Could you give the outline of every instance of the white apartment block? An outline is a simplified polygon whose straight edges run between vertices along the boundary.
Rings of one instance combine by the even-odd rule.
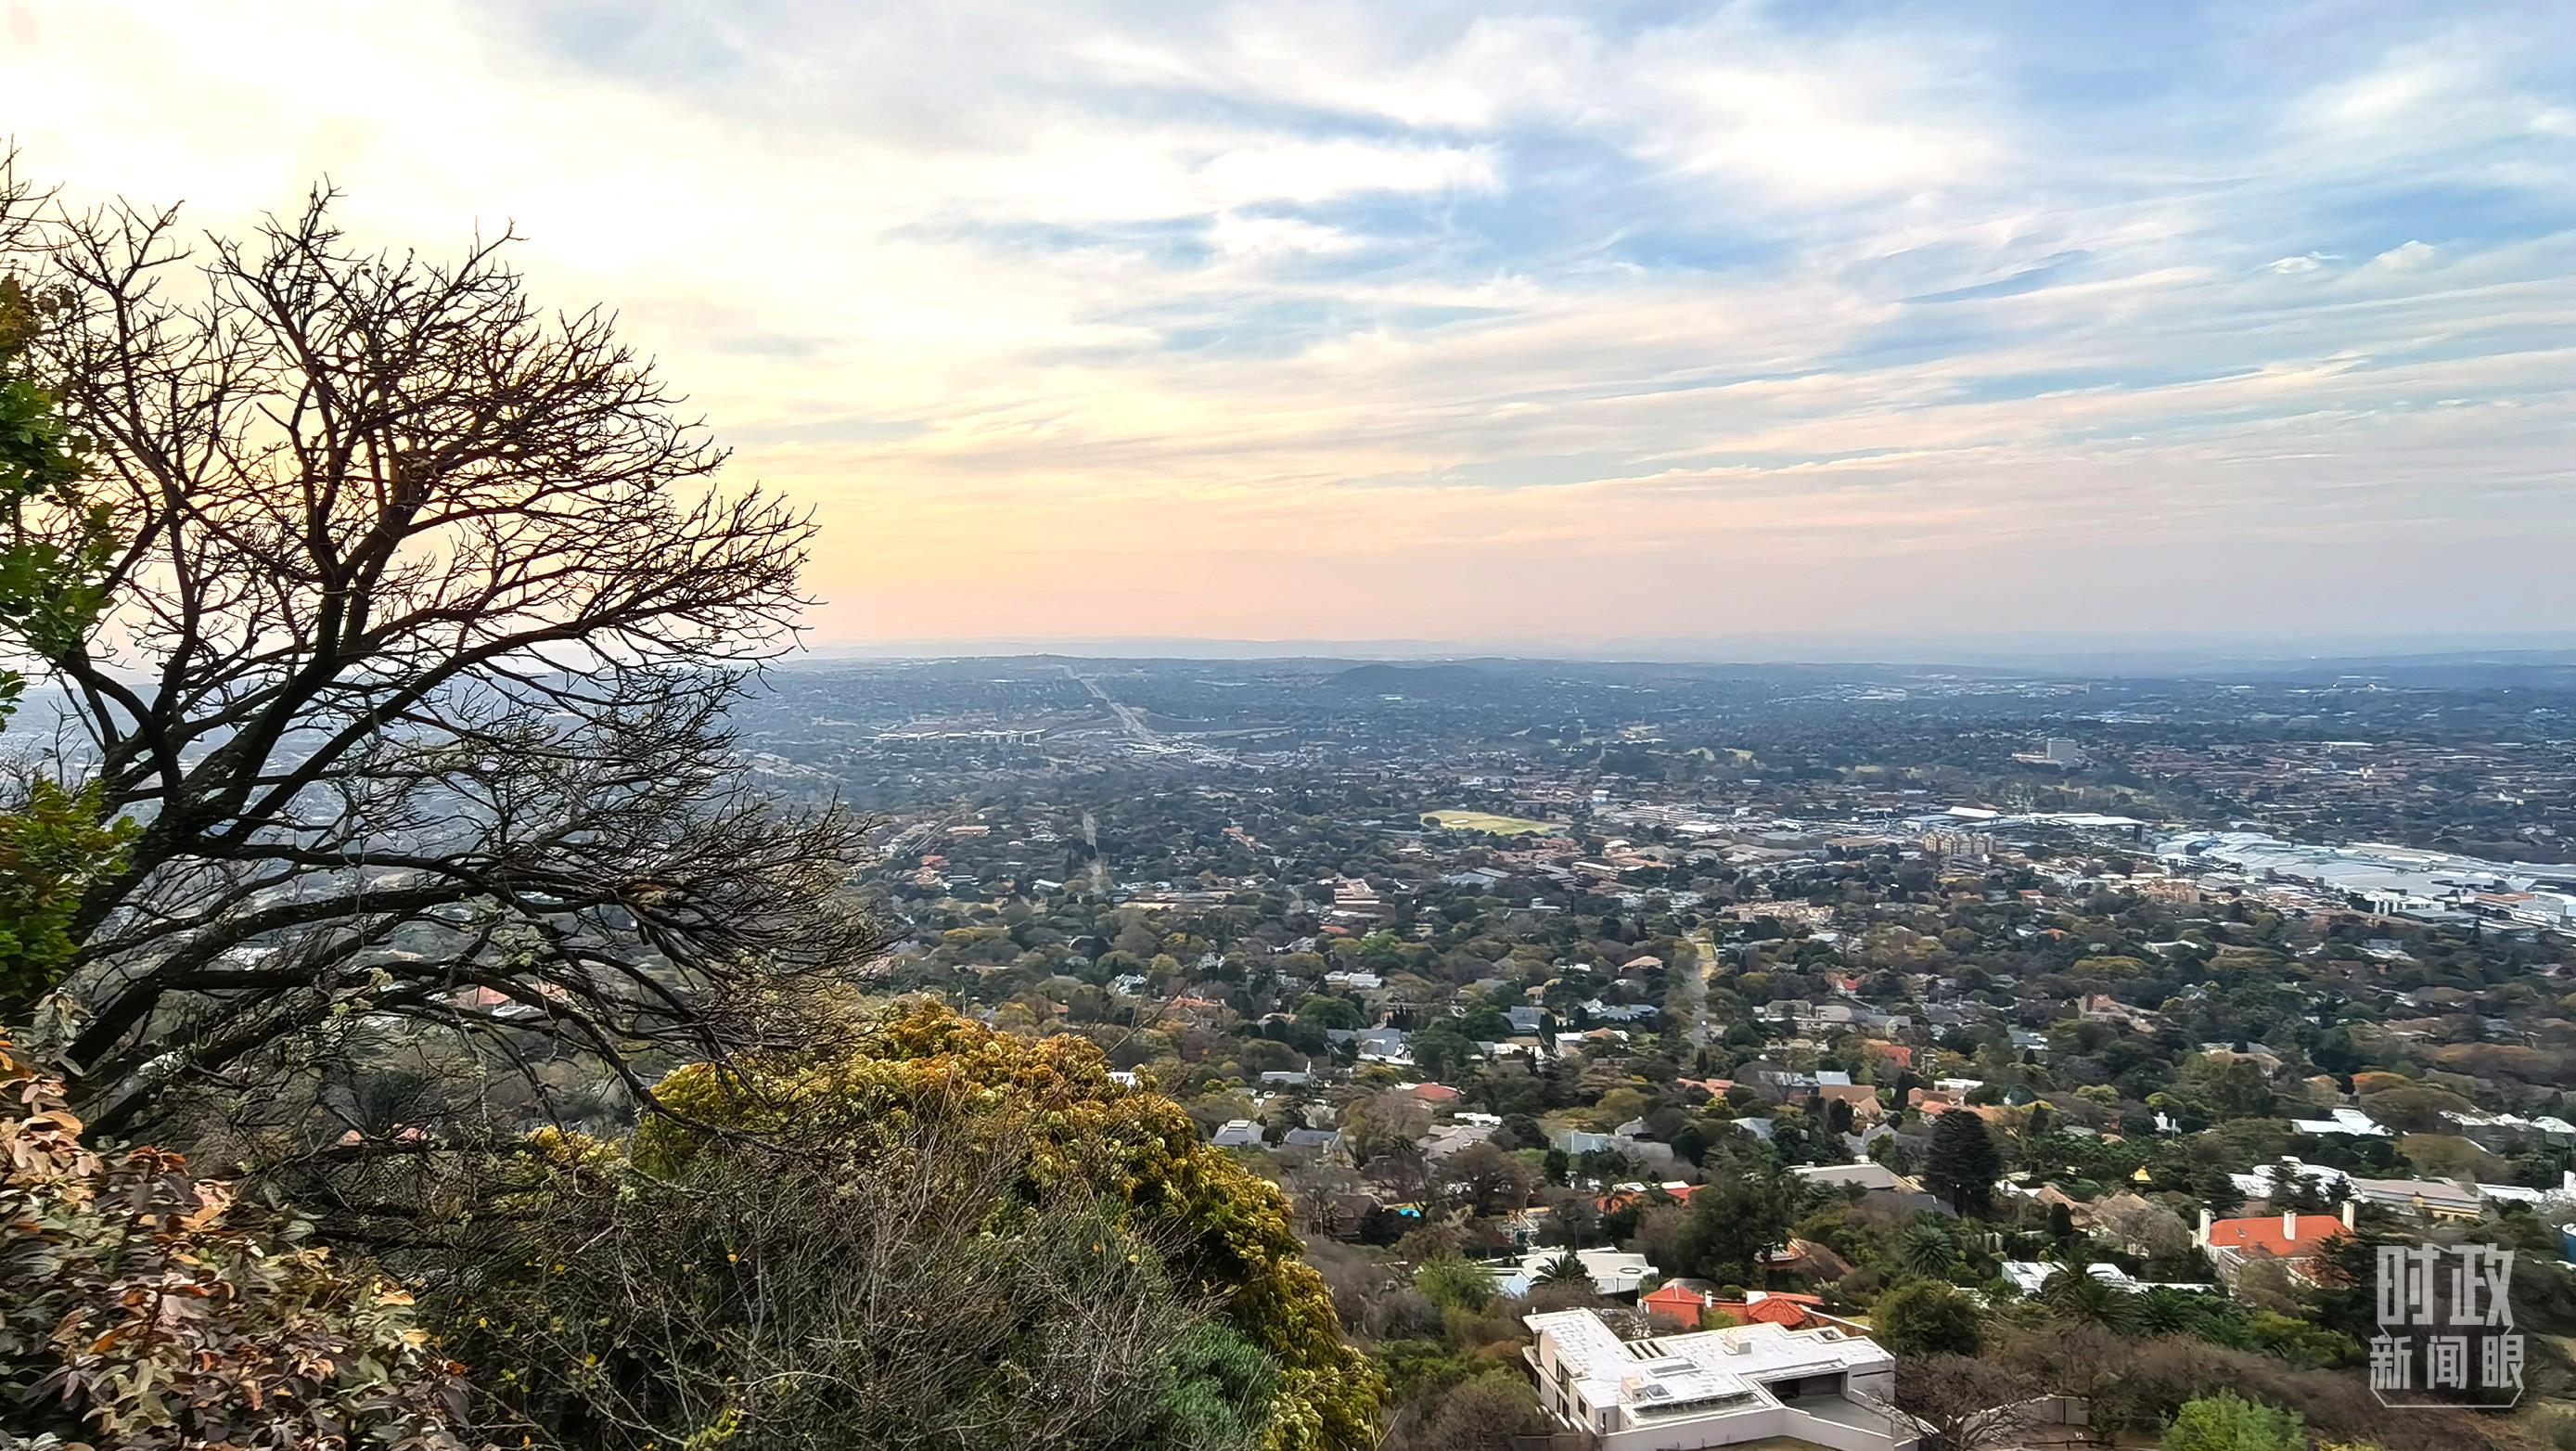
[[[1541,1401],[1562,1424],[1589,1433],[1599,1451],[1690,1451],[1789,1436],[1837,1451],[1914,1451],[1915,1429],[1888,1407],[1894,1392],[1894,1358],[1872,1340],[1834,1327],[1790,1330],[1768,1322],[1623,1342],[1592,1310],[1571,1310],[1524,1317],[1536,1340],[1524,1353],[1536,1374]]]

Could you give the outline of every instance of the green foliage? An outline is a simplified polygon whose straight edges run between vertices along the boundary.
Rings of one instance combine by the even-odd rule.
[[[1533,1283],[1544,1285],[1590,1282],[1590,1274],[1576,1254],[1569,1250],[1542,1264]]]
[[[1263,1428],[1267,1410],[1277,1388],[1277,1367],[1268,1356],[1229,1326],[1220,1321],[1195,1325],[1164,1358],[1154,1377],[1159,1396],[1160,1444],[1196,1447],[1251,1445]]]
[[[2182,1403],[2165,1430],[2160,1444],[2164,1451],[2305,1451],[2304,1419],[2293,1411],[2252,1402],[2224,1392]]]
[[[102,1156],[79,1142],[80,1122],[63,1108],[62,1086],[0,1046],[0,1093],[11,1105],[0,1121],[0,1422],[21,1436],[149,1451],[225,1446],[369,1445],[435,1451],[463,1446],[451,1428],[462,1406],[461,1367],[431,1352],[427,1332],[413,1324],[412,1296],[398,1286],[336,1264],[305,1241],[306,1227],[238,1205],[231,1185],[192,1178],[179,1155],[144,1146]]]
[[[74,791],[40,778],[19,810],[0,813],[0,1021],[17,1022],[39,997],[58,983],[69,969],[79,948],[71,930],[84,889],[93,881],[118,869],[133,828],[130,822],[105,823],[101,788],[94,782]]]
[[[1721,1282],[1752,1283],[1761,1253],[1784,1242],[1789,1228],[1807,1208],[1807,1195],[1802,1185],[1786,1176],[1766,1171],[1713,1177],[1691,1196],[1679,1241],[1681,1264],[1677,1271]]]
[[[1031,1040],[992,1030],[933,1004],[861,1022],[845,1050],[743,1064],[733,1073],[700,1064],[674,1072],[659,1087],[661,1101],[687,1120],[792,1139],[844,1165],[876,1166],[899,1162],[924,1130],[955,1121],[994,1124],[990,1157],[1007,1169],[1015,1202],[1037,1203],[1071,1193],[1114,1208],[1121,1228],[1163,1247],[1178,1282],[1203,1286],[1220,1298],[1222,1319],[1279,1367],[1265,1438],[1274,1451],[1312,1451],[1374,1444],[1383,1388],[1367,1361],[1343,1342],[1330,1298],[1289,1223],[1287,1204],[1277,1188],[1204,1143],[1189,1116],[1168,1098],[1119,1086],[1097,1046],[1072,1036]],[[667,1178],[726,1141],[677,1121],[654,1119],[637,1132],[631,1157],[645,1174]]]
[[[77,487],[89,468],[81,440],[65,422],[51,392],[40,384],[30,366],[31,345],[41,326],[43,308],[16,277],[0,276],[0,639],[38,659],[55,660],[77,647],[104,604],[103,578],[112,546],[105,508],[84,502]],[[39,779],[21,808],[0,814],[0,1022],[17,1022],[34,1001],[62,979],[78,948],[69,930],[82,893],[91,882],[114,871],[129,828],[103,825],[104,799],[95,783],[73,791]],[[0,670],[0,721],[14,709],[25,682],[15,671]],[[0,214],[23,199],[0,169]],[[30,524],[29,505],[46,506],[47,529]]]
[[[1376,1347],[1372,1358],[1383,1374],[1391,1400],[1404,1400],[1438,1393],[1478,1375],[1486,1364],[1435,1339],[1409,1339],[1385,1342]]]
[[[2331,1368],[2358,1364],[2363,1358],[2362,1344],[2349,1334],[2272,1311],[2256,1311],[2249,1317],[2245,1330],[2245,1343],[2298,1366],[2310,1368]]]
[[[2001,1153],[1985,1123],[1978,1116],[1963,1109],[1953,1109],[1936,1118],[1924,1176],[1927,1187],[1962,1214],[1982,1213],[1990,1202],[1994,1184],[2001,1178],[2004,1166]]]
[[[62,417],[53,394],[38,381],[29,364],[30,345],[41,325],[42,306],[17,279],[0,275],[0,631],[41,659],[56,659],[77,645],[105,600],[102,580],[113,546],[105,508],[83,500],[78,487],[88,468],[83,442]],[[0,713],[12,705],[23,683],[14,673],[0,677]],[[29,527],[27,505],[46,504],[55,525],[47,531]]]
[[[2138,1327],[2140,1309],[2131,1291],[2105,1283],[2081,1267],[2067,1266],[2052,1273],[2041,1288],[2041,1298],[2052,1318],[2079,1324],[2097,1325],[2116,1332],[2127,1333]]]
[[[1908,1231],[1902,1243],[1902,1260],[1905,1268],[1925,1277],[1946,1278],[1959,1266],[1960,1258],[1955,1239],[1941,1223],[1927,1221],[1915,1223]]]
[[[1027,1202],[1016,1190],[1007,1116],[981,1115],[921,1126],[893,1153],[859,1162],[788,1135],[690,1155],[670,1175],[638,1175],[596,1144],[550,1139],[552,1174],[516,1195],[481,1238],[480,1263],[432,1299],[479,1362],[501,1366],[483,1406],[485,1423],[564,1447],[643,1448],[696,1438],[780,1451],[896,1442],[955,1451],[999,1445],[1043,1445],[1093,1451],[1155,1443],[1204,1451],[1250,1451],[1267,1431],[1280,1368],[1183,1279],[1170,1241],[1128,1229],[1116,1207],[1074,1190]]]
[[[1940,1281],[1918,1279],[1907,1282],[1884,1294],[1872,1310],[1872,1337],[1899,1357],[1942,1354],[1977,1355],[1983,1346],[1983,1329],[1976,1303],[1957,1289]]]
[[[1439,1308],[1480,1311],[1494,1296],[1496,1289],[1493,1274],[1483,1265],[1451,1255],[1428,1260],[1416,1268],[1413,1278],[1414,1287]]]

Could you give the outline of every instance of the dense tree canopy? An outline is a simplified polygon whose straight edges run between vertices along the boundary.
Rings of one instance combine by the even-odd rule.
[[[2002,1177],[2005,1163],[1990,1131],[1980,1116],[1965,1109],[1952,1109],[1936,1118],[1924,1176],[1927,1187],[1963,1214],[1981,1213],[1987,1208],[1997,1181]]]
[[[1382,1393],[1373,1369],[1343,1342],[1330,1298],[1300,1253],[1280,1192],[1205,1144],[1187,1114],[1161,1095],[1114,1082],[1099,1050],[1081,1038],[1021,1039],[926,1005],[861,1021],[832,1050],[748,1059],[737,1072],[687,1067],[661,1084],[660,1101],[679,1117],[647,1122],[623,1163],[600,1150],[569,1154],[532,1239],[517,1239],[446,1293],[452,1316],[505,1363],[560,1369],[507,1408],[565,1439],[675,1440],[714,1424],[874,1426],[874,1443],[955,1446],[1027,1444],[1223,1444],[1238,1430],[1279,1451],[1374,1445]],[[1077,1390],[1083,1414],[1060,1422],[1042,1415]],[[567,1300],[588,1307],[560,1328],[550,1324]],[[795,1380],[792,1396],[747,1388]],[[1240,1416],[1238,1399],[1258,1388],[1262,1403]]]

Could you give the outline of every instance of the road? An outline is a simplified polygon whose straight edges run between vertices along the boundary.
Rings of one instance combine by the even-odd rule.
[[[1689,939],[1697,957],[1696,969],[1685,976],[1684,992],[1691,1009],[1690,1039],[1694,1049],[1707,1047],[1712,1037],[1708,1005],[1708,988],[1719,957],[1713,931],[1703,928]]]
[[[1082,816],[1082,828],[1085,840],[1091,852],[1090,872],[1094,892],[1105,895],[1108,889],[1108,874],[1099,850],[1096,815],[1087,809]]]
[[[1070,666],[1060,666],[1069,677],[1083,685],[1090,694],[1106,706],[1130,736],[1143,744],[1159,744],[1159,738],[1144,723],[1139,713],[1118,701],[1108,693],[1095,677],[1084,677],[1076,674]]]

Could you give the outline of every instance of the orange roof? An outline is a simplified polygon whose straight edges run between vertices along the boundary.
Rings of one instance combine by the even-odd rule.
[[[2284,1234],[2284,1216],[2276,1215],[2218,1220],[2211,1223],[2208,1241],[2211,1248],[2264,1253],[2293,1259],[2318,1254],[2326,1242],[2347,1230],[2338,1216],[2319,1214],[2295,1215],[2295,1233]]]
[[[1745,1321],[1774,1323],[1793,1329],[1804,1325],[1808,1317],[1805,1308],[1789,1298],[1775,1295],[1750,1304],[1741,1312]]]
[[[1643,1296],[1642,1303],[1650,1307],[1677,1309],[1685,1307],[1695,1310],[1713,1302],[1713,1296],[1676,1284],[1666,1284]]]
[[[1687,1203],[1700,1186],[1689,1184],[1660,1184],[1645,1191],[1629,1190],[1615,1190],[1596,1198],[1596,1207],[1603,1212],[1613,1212],[1630,1204],[1650,1198],[1655,1189],[1659,1189],[1675,1202]]]
[[[1463,1097],[1461,1090],[1437,1083],[1424,1082],[1416,1084],[1406,1091],[1412,1096],[1425,1103],[1444,1103]]]

